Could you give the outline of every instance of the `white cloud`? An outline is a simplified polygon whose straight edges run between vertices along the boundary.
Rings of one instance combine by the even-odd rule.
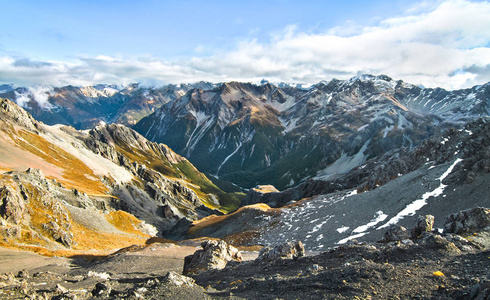
[[[29,87],[25,92],[21,93],[15,91],[16,97],[16,101],[18,105],[25,107],[29,101],[33,100],[37,102],[40,107],[46,109],[52,109],[52,104],[47,101],[53,91],[53,87],[41,86],[36,86],[34,87]]]
[[[445,1],[424,1],[407,10],[406,15],[380,21],[377,25],[366,27],[351,22],[346,26],[329,29],[322,33],[304,33],[294,26],[287,27],[282,34],[273,36],[268,43],[260,43],[255,40],[239,42],[234,50],[225,52],[221,51],[209,56],[169,62],[159,58],[151,57],[131,59],[102,56],[79,58],[76,63],[56,62],[38,62],[23,58],[0,57],[0,82],[30,85],[39,84],[52,85],[110,83],[124,84],[137,81],[149,84],[176,83],[202,80],[215,81],[241,80],[248,81],[264,78],[275,81],[314,83],[335,77],[346,78],[364,73],[383,74],[417,84],[455,89],[490,82],[490,2],[484,1],[449,0]]]

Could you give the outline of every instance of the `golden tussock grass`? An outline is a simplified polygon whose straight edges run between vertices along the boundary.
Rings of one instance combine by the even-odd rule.
[[[18,134],[20,138],[15,139],[17,145],[22,148],[41,158],[47,162],[64,170],[62,178],[55,178],[67,188],[74,188],[89,194],[105,194],[109,191],[100,181],[90,168],[73,155],[50,143],[40,136],[24,130],[19,130]]]
[[[47,197],[30,184],[24,183],[28,197],[28,202],[26,209],[30,219],[25,219],[21,226],[21,232],[20,236],[4,240],[0,240],[0,246],[15,249],[31,251],[42,255],[53,256],[66,256],[64,257],[86,255],[91,256],[106,255],[114,252],[114,250],[133,245],[144,245],[151,236],[136,229],[136,227],[141,221],[132,215],[122,211],[111,212],[105,215],[107,221],[121,232],[115,233],[104,232],[88,228],[74,222],[70,214],[59,202]],[[51,238],[51,233],[46,230],[43,225],[55,221],[62,228],[73,235],[72,239],[73,243],[71,249],[54,250],[56,248],[65,248],[59,244]],[[2,180],[2,184],[13,184],[8,180]]]
[[[148,236],[138,231],[139,235],[135,234],[123,234],[107,233],[89,229],[78,224],[73,224],[71,231],[74,237],[73,239],[74,243],[73,250],[84,250],[88,251],[99,250],[111,250],[118,249],[136,244],[141,245],[145,243],[149,236]]]
[[[0,171],[2,172],[6,172],[13,171],[13,169],[6,167],[4,167],[0,166]]]
[[[237,215],[242,213],[247,210],[259,210],[263,212],[274,212],[277,210],[270,208],[267,204],[261,203],[255,204],[239,208],[238,210],[232,213],[225,215],[218,216],[216,215],[212,215],[193,222],[191,227],[188,231],[190,235],[194,234],[203,229],[210,226],[220,223],[229,218]]]
[[[152,236],[144,234],[142,232],[136,229],[138,224],[142,222],[134,216],[124,211],[119,210],[117,211],[111,212],[105,215],[106,220],[118,229],[127,233],[144,236],[146,237],[146,239]]]

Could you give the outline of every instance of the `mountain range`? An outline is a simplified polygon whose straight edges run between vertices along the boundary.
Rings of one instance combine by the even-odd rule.
[[[380,238],[378,228],[392,224],[412,224],[416,213],[436,214],[437,219],[444,220],[447,213],[476,206],[490,206],[488,195],[489,145],[490,83],[468,89],[452,91],[424,88],[384,76],[363,75],[346,80],[329,80],[309,87],[265,82],[258,84],[234,82],[215,84],[205,82],[150,88],[135,84],[124,87],[101,85],[89,87],[29,88],[0,87],[1,102],[0,113],[0,165],[2,185],[0,209],[3,244],[58,250],[81,250],[90,248],[89,240],[98,241],[92,245],[103,248],[104,240],[118,241],[112,247],[141,242],[153,235],[175,239],[210,237],[222,238],[236,245],[271,244],[280,241],[302,239],[309,250],[321,250],[359,238],[369,240]]]
[[[126,86],[106,85],[101,85],[78,87],[73,86],[55,87],[38,86],[34,87],[15,87],[11,85],[0,85],[0,97],[11,99],[27,110],[38,120],[50,125],[60,124],[69,125],[77,129],[90,129],[102,122],[107,123],[118,123],[126,125],[133,125],[143,117],[151,113],[162,105],[181,96],[194,87],[204,89],[215,87],[213,83],[200,82],[192,84],[169,85],[159,88],[153,88],[132,84]]]
[[[346,172],[369,159],[402,147],[412,148],[425,139],[448,128],[459,127],[467,121],[482,116],[487,116],[490,111],[490,83],[464,90],[450,91],[423,88],[382,76],[365,75],[347,80],[333,80],[319,83],[307,89],[267,83],[256,85],[247,83],[229,82],[210,90],[193,89],[183,96],[167,103],[135,125],[134,129],[152,141],[163,142],[180,154],[186,157],[200,170],[207,174],[248,189],[260,184],[272,184],[280,190],[297,185],[309,178],[330,178]]]

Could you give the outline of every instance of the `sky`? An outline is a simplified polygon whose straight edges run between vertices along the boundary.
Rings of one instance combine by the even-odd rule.
[[[381,0],[363,1],[327,0],[311,1],[269,0],[227,1],[85,0],[72,1],[50,0],[0,0],[0,84],[13,84],[17,86],[50,86],[108,84],[124,85],[135,82],[153,86],[201,81],[221,82],[230,81],[258,81],[265,79],[274,82],[313,84],[323,80],[346,79],[362,74],[385,75],[414,84],[451,89],[467,88],[490,81],[490,1],[462,0]]]

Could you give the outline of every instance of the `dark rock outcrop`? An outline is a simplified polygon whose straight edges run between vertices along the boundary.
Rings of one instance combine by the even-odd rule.
[[[433,230],[434,222],[434,216],[430,215],[426,215],[424,216],[420,216],[417,220],[416,225],[412,228],[411,233],[412,238],[417,238],[421,236],[423,232],[430,232]]]
[[[384,241],[390,242],[395,241],[401,241],[409,239],[410,237],[409,231],[404,227],[399,225],[394,224],[390,226],[390,228],[385,232],[384,237]]]
[[[453,214],[449,216],[444,225],[444,231],[447,233],[454,233],[459,234],[469,232],[477,232],[486,230],[490,230],[490,209],[481,207],[470,209]]]

